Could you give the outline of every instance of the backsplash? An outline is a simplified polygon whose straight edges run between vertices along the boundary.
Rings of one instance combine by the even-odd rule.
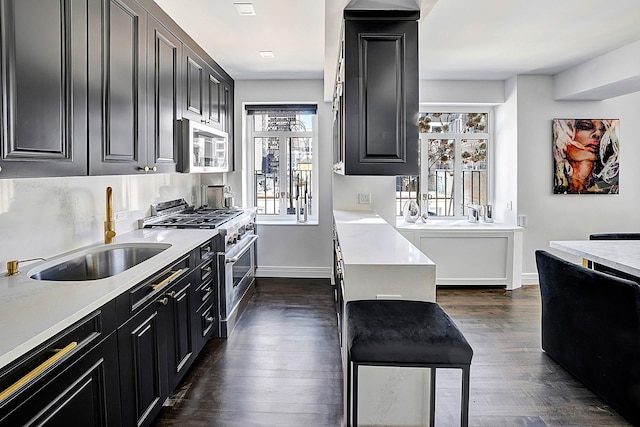
[[[184,197],[190,204],[196,201],[196,190],[200,183],[200,174],[150,174],[145,175],[78,177],[23,179],[0,179],[0,274],[4,274],[7,260],[41,257],[48,258],[84,246],[102,241],[105,212],[106,187],[111,186],[113,190],[114,213],[118,214],[115,231],[120,235],[137,228],[137,220],[149,215],[151,204]]]

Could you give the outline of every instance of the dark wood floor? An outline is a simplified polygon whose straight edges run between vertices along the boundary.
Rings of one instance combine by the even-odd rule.
[[[299,279],[258,279],[257,291],[229,340],[211,340],[171,401],[172,405],[165,407],[156,421],[155,426],[264,426],[287,425],[312,427],[342,425],[342,374],[332,289],[328,281]],[[471,371],[470,426],[629,426],[627,422],[544,354],[540,347],[540,302],[538,286],[527,286],[514,291],[495,289],[438,289],[437,300],[456,322],[475,350]],[[456,370],[438,372],[437,426],[458,425],[459,374]]]

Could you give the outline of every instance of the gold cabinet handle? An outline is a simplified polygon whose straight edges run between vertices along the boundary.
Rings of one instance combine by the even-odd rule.
[[[78,342],[72,342],[58,351],[52,356],[22,377],[6,389],[0,393],[0,403],[6,399],[35,378],[71,351],[77,346]]]
[[[154,165],[151,169],[151,171],[156,172],[157,171],[157,167],[155,166]]]
[[[209,266],[203,269],[205,270],[203,271],[210,272],[212,271],[212,268],[213,267]]]
[[[168,304],[169,300],[167,297],[164,297],[156,301],[160,304],[166,306]]]
[[[171,298],[175,299],[176,297],[177,292],[173,291],[172,291],[168,293],[167,292],[166,296]]]
[[[204,248],[203,248],[206,253],[211,252],[211,248],[212,247],[208,246]]]
[[[150,285],[154,291],[156,291],[164,287],[183,271],[184,270],[180,269],[179,270],[172,272],[172,274],[168,277],[159,283]]]
[[[141,170],[145,172],[148,172],[149,171],[149,167],[147,166],[143,166],[145,167],[139,167],[139,170]]]
[[[202,291],[205,291],[203,292],[207,293],[212,291],[212,288],[210,287],[205,287],[207,288],[203,288]]]

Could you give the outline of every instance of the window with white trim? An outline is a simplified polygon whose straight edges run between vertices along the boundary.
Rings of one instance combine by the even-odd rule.
[[[253,154],[253,177],[252,181],[253,201],[258,210],[258,220],[284,220],[289,222],[304,223],[316,217],[316,208],[314,204],[317,199],[317,160],[315,154],[317,136],[316,105],[247,105],[246,109],[247,113],[247,133]]]
[[[489,112],[422,112],[418,121],[420,142],[421,170],[420,176],[397,176],[396,195],[398,214],[402,215],[402,209],[409,200],[415,200],[420,202],[422,213],[434,217],[463,217],[468,215],[468,206],[489,204],[490,197],[489,176],[489,151],[491,137],[489,125]]]

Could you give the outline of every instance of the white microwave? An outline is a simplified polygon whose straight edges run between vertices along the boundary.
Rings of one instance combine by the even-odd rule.
[[[195,172],[229,172],[229,142],[227,133],[195,121],[187,119],[182,119],[182,133],[183,137],[181,165],[181,171],[186,173]]]

